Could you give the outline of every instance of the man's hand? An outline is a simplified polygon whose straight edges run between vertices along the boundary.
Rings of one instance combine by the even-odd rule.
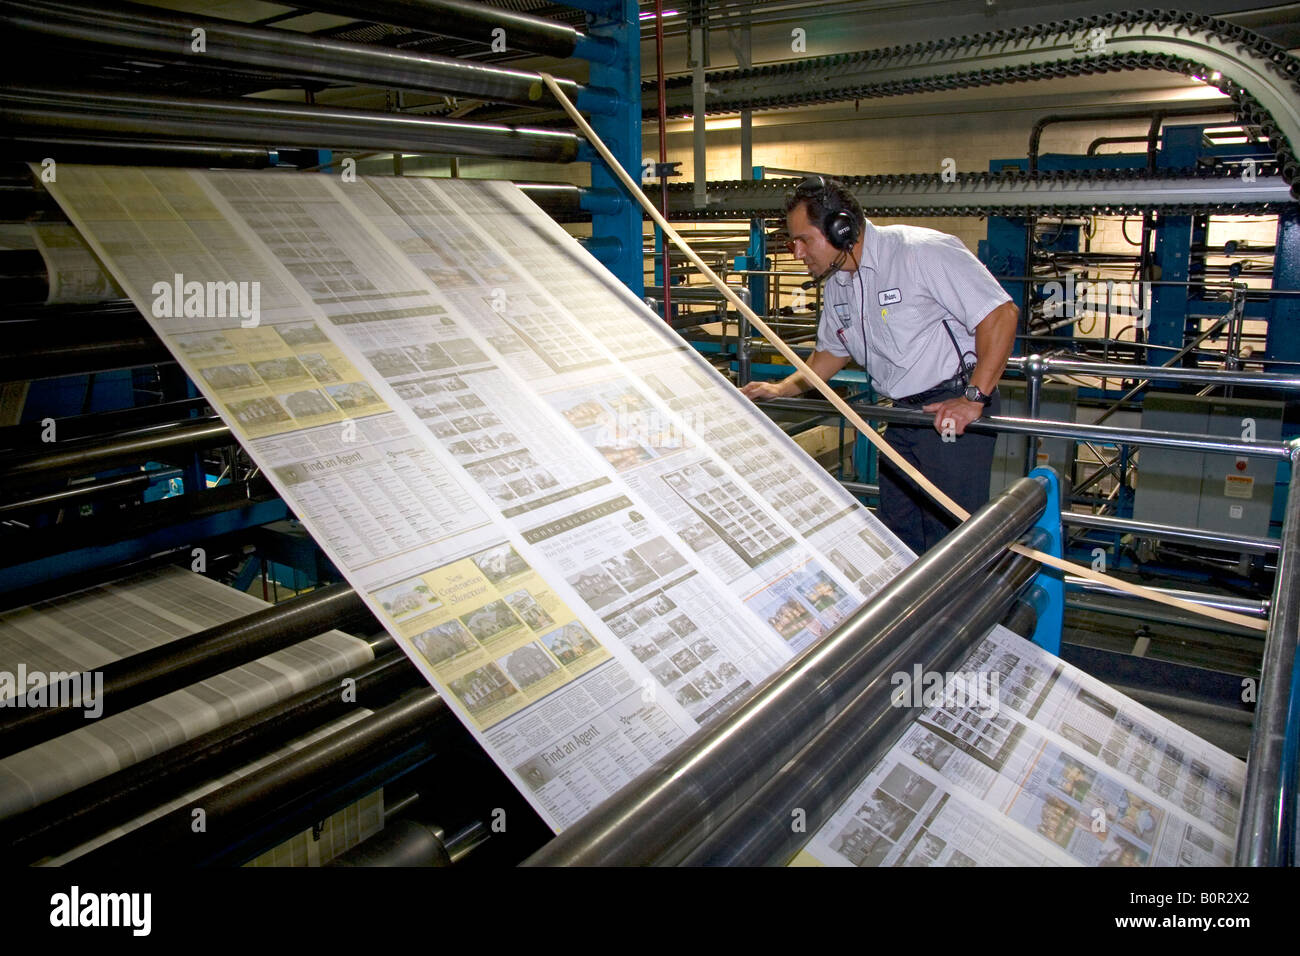
[[[789,397],[784,382],[771,382],[755,381],[743,386],[740,390],[742,394],[754,401],[764,400],[772,398]]]
[[[942,434],[949,431],[958,436],[964,434],[966,426],[980,417],[986,409],[981,402],[972,402],[960,396],[940,403],[934,403],[923,406],[922,411],[935,412],[934,429]]]

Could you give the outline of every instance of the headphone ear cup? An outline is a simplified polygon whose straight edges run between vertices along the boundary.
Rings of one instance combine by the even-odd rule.
[[[849,250],[856,241],[856,224],[851,214],[843,210],[835,212],[828,216],[824,233],[833,247],[840,250]]]

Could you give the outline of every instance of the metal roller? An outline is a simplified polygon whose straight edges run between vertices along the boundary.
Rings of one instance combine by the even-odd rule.
[[[350,867],[444,867],[453,865],[451,855],[444,839],[445,835],[442,830],[408,818],[400,818],[392,821],[385,820],[383,830],[326,864],[329,868]]]
[[[106,370],[175,363],[175,359],[143,317],[132,308],[130,313],[108,322],[99,316],[60,319],[57,324],[41,320],[5,322],[0,327],[5,334],[0,350],[0,381],[14,381],[82,374]],[[40,265],[41,285],[45,284],[46,269],[43,260]],[[30,297],[24,299],[13,296],[8,301],[15,303],[35,301]],[[0,278],[6,292],[11,292],[4,278]]]
[[[332,629],[342,627],[367,611],[363,600],[349,585],[340,583],[324,587],[308,594],[105,665],[97,670],[103,675],[102,703],[104,717],[114,714]],[[86,725],[83,713],[75,708],[49,706],[8,708],[0,716],[0,758]],[[51,689],[51,699],[61,699]]]
[[[251,26],[224,20],[133,4],[118,4],[110,8],[61,0],[0,0],[0,15],[17,29],[79,44],[106,45],[151,53],[166,62],[194,66],[227,64],[258,69],[280,75],[414,91],[449,94],[514,105],[557,108],[537,74],[447,57],[416,53],[379,46],[346,42],[298,32]],[[570,80],[562,80],[566,93],[588,111],[611,113],[619,104],[616,93],[585,88]],[[204,31],[204,51],[192,52],[193,30]]]
[[[177,142],[164,144],[106,138],[100,139],[81,139],[70,136],[59,138],[60,161],[81,164],[254,169],[313,166],[318,163],[319,152],[313,149],[277,149]],[[48,194],[33,188],[30,195],[12,197],[0,210],[6,218],[24,218],[39,211],[47,217],[62,218],[62,211]],[[41,137],[13,136],[10,129],[0,132],[0,155],[30,162],[38,162],[49,154],[48,139]]]
[[[1194,603],[1205,607],[1216,608],[1251,617],[1266,619],[1270,616],[1270,602],[1231,595],[1226,595],[1167,588],[1150,587],[1150,590]],[[1117,588],[1086,578],[1066,574],[1065,581],[1070,588],[1084,593],[1116,598],[1126,602],[1132,600],[1132,595]],[[1216,623],[1215,627],[1233,627]],[[1258,638],[1258,632],[1253,632],[1253,636]]]
[[[248,99],[181,98],[137,93],[106,93],[98,90],[13,87],[0,91],[0,115],[14,134],[37,134],[47,142],[56,143],[66,136],[78,142],[101,136],[118,142],[124,135],[160,140],[266,146],[329,147],[343,149],[443,153],[561,163],[578,159],[579,137],[568,132],[436,119],[426,117]]]
[[[81,484],[75,487],[11,501],[0,502],[0,517],[30,509],[50,507],[60,507],[107,495],[139,495],[152,485],[184,476],[182,470],[174,468]]]
[[[850,795],[866,771],[877,764],[911,723],[916,711],[891,703],[896,689],[891,675],[882,673],[795,757],[763,786],[745,805],[711,833],[681,861],[685,865],[780,865],[788,861]],[[975,644],[1004,617],[1019,593],[1030,584],[1039,567],[1033,559],[1007,552],[986,578],[972,601],[951,602],[944,612],[925,621],[911,646],[915,656],[899,670],[909,674],[918,663],[925,672],[945,673],[960,666]],[[1037,528],[1025,543],[1038,550],[1046,546],[1048,534]],[[803,810],[806,829],[796,832],[791,825],[794,810]]]
[[[475,821],[449,836],[440,828],[429,826],[412,819],[400,818],[392,822],[385,821],[384,830],[326,864],[327,867],[412,867],[453,866],[489,838],[489,831],[481,822]]]
[[[210,793],[75,860],[91,866],[124,866],[146,858],[159,865],[228,865],[242,863],[266,848],[304,829],[397,776],[430,760],[460,729],[460,725],[435,690],[427,688],[410,692],[397,702],[334,733]],[[195,838],[193,809],[203,809],[207,838]],[[323,806],[319,794],[323,791],[330,795]]]
[[[1021,599],[1014,602],[1012,609],[1001,622],[1007,629],[1027,639],[1032,639],[1038,620],[1038,612],[1030,601],[1025,599]],[[1028,598],[1041,589],[1035,585],[1030,588],[1026,596]]]
[[[988,567],[1044,510],[1047,494],[1039,480],[1023,477],[910,566],[824,640],[801,654],[734,712],[658,763],[527,860],[526,865],[617,865],[678,858],[745,803],[755,792],[879,675],[892,673],[912,658],[905,645],[918,626],[953,601],[954,589]]]
[[[503,8],[464,0],[369,0],[362,9],[350,0],[305,0],[294,5],[301,9],[332,13],[340,16],[406,27],[416,30],[491,45],[495,38],[493,31],[501,28],[508,49],[563,58],[574,56],[602,63],[615,63],[617,48],[610,40],[587,35],[566,24]]]
[[[152,458],[168,459],[168,453],[228,444],[234,440],[231,431],[219,418],[213,416],[180,423],[172,423],[127,431],[97,439],[63,443],[72,446],[58,451],[26,453],[13,456],[0,469],[0,487],[10,487],[15,484],[64,476],[83,476],[123,464],[135,463]]]
[[[211,416],[210,407],[202,396],[135,407],[60,417],[56,417],[59,441],[64,441],[96,438],[112,432],[142,429],[148,426],[174,424],[179,422],[192,423],[191,415]],[[0,447],[7,457],[21,451],[41,446],[41,435],[46,427],[39,422],[29,422],[16,425],[0,426]],[[128,308],[101,305],[92,307],[106,325],[119,319],[128,320],[137,314],[133,305]],[[80,312],[56,307],[41,310],[48,313],[53,321],[81,322]],[[4,337],[7,323],[0,323],[0,338]]]
[[[387,635],[373,643],[377,659],[324,684],[299,693],[66,794],[0,822],[0,859],[24,865],[65,851],[162,804],[211,779],[230,772],[360,706],[374,707],[401,691],[421,685],[420,675]],[[343,678],[355,680],[355,703],[344,700],[338,689]]]

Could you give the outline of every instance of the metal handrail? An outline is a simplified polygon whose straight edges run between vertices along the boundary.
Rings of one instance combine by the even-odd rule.
[[[1226,550],[1260,554],[1276,554],[1280,549],[1280,543],[1277,539],[1138,521],[1110,516],[1068,512],[1063,512],[1061,516],[1063,523],[1088,529],[1150,536],[1190,543],[1212,548],[1221,547]]]
[[[1050,343],[1057,342],[1065,345],[1086,344],[1093,347],[1102,346],[1107,349],[1111,346],[1122,346],[1127,350],[1138,350],[1168,352],[1182,351],[1177,347],[1148,342],[1139,343],[1129,340],[1114,338],[1100,337],[1081,339],[1075,337],[1017,334],[1017,340],[1033,340],[1039,343]],[[1241,357],[1238,361],[1275,366],[1298,367],[1300,363],[1295,361],[1251,356]],[[1188,354],[1222,359],[1224,352],[1220,350],[1196,348]]]
[[[1156,381],[1186,382],[1203,385],[1236,385],[1285,389],[1300,389],[1300,375],[1272,373],[1200,369],[1177,367],[1128,365],[1123,363],[1085,362],[1041,356],[1010,357],[1006,368],[1028,375],[1027,369],[1035,358],[1042,364],[1042,374],[1079,374],[1102,378],[1139,378]]]
[[[679,286],[673,285],[671,289],[672,299],[679,304],[715,304],[721,301],[725,301],[721,293],[711,286]],[[662,302],[664,290],[663,286],[646,286],[645,291],[645,296]],[[730,286],[731,290],[748,304],[749,289],[744,286]]]
[[[1177,589],[1152,587],[1148,586],[1149,590],[1177,598],[1203,607],[1214,608],[1261,619],[1268,619],[1271,606],[1269,602],[1228,595],[1213,594]],[[1073,575],[1065,575],[1064,580],[1068,592],[1079,592],[1131,600],[1142,600],[1118,588],[1091,579]],[[1222,629],[1226,626],[1235,630],[1235,626],[1216,623],[1214,627]],[[1258,631],[1247,632],[1258,638]]]
[[[1300,644],[1300,577],[1296,573],[1296,563],[1300,556],[1300,493],[1290,493],[1287,500],[1278,568],[1271,605],[1272,612],[1265,642],[1254,726],[1248,756],[1241,814],[1238,823],[1235,863],[1241,866],[1294,865],[1296,824],[1296,768],[1295,737],[1300,728],[1288,725],[1295,674],[1296,657]],[[1300,438],[1289,443],[1293,470],[1300,462]]]
[[[1003,416],[990,416],[978,419],[966,427],[967,431],[995,434],[999,433],[1041,435],[1114,444],[1149,445],[1197,450],[1213,453],[1287,461],[1291,458],[1290,445],[1282,442],[1262,441],[1231,441],[1198,434],[1056,422]],[[931,413],[882,405],[858,404],[857,411],[868,420],[919,426],[933,426],[934,417]],[[776,398],[763,400],[760,404],[781,410],[821,412],[833,406],[821,399]]]

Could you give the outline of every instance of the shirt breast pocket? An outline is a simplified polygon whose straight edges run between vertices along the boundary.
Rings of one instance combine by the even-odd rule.
[[[873,295],[868,301],[869,328],[876,340],[878,349],[896,363],[903,357],[902,348],[904,337],[899,334],[899,321],[902,317],[903,307],[897,303],[886,305],[878,304],[886,296],[882,293]]]

